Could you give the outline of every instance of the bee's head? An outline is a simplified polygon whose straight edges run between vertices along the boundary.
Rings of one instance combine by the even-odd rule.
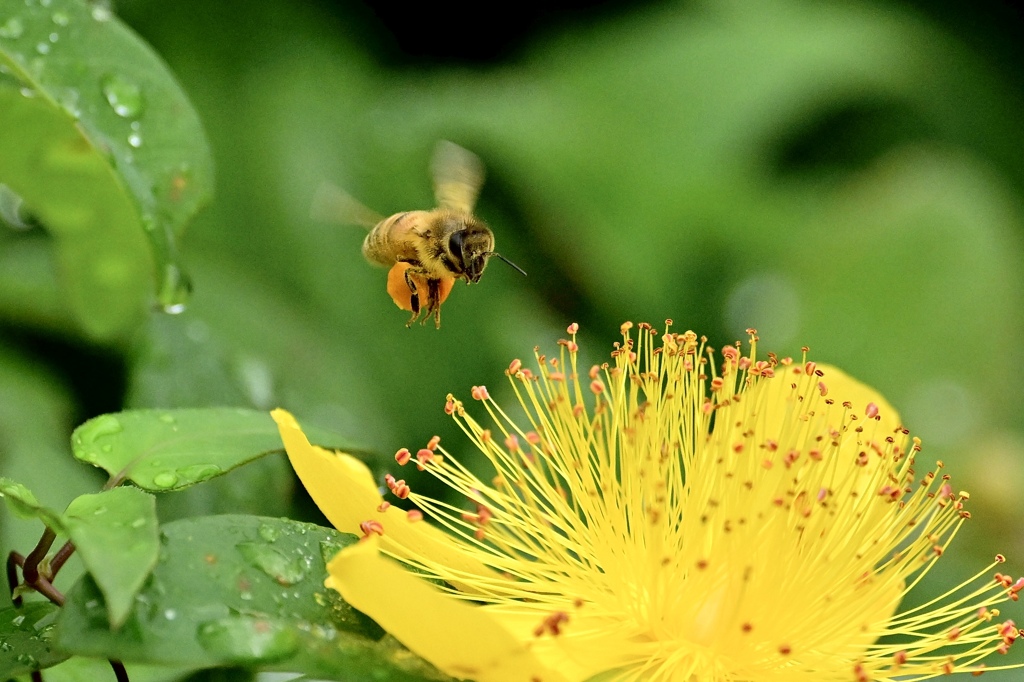
[[[493,253],[494,240],[492,231],[482,222],[471,217],[462,229],[454,230],[448,239],[447,248],[452,262],[457,268],[456,272],[470,283],[475,283],[479,281],[486,266],[488,259]]]

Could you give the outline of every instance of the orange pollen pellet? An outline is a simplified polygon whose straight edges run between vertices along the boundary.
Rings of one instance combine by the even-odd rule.
[[[789,645],[784,644],[779,646],[778,650],[780,654],[786,656],[790,654],[792,650]]]
[[[508,373],[514,375],[518,373],[522,366],[521,360],[517,358],[512,360],[508,368]]]
[[[591,390],[595,395],[599,395],[604,391],[605,387],[603,383],[599,380],[593,380],[590,385]]]
[[[386,501],[382,501],[380,505],[378,505],[377,510],[377,511],[382,513],[386,511],[391,505],[390,503]]]
[[[753,629],[753,624],[749,622],[745,622],[741,624],[741,631],[744,633],[750,633]]]
[[[423,520],[423,515],[421,511],[414,509],[408,511],[406,515],[409,522],[417,522]]]
[[[828,392],[828,389],[826,385],[822,380],[818,384],[818,388],[821,396],[826,396]]]
[[[866,416],[870,419],[877,418],[879,413],[879,408],[875,403],[871,402],[867,405],[865,412]]]
[[[489,395],[486,386],[473,386],[471,390],[471,395],[473,399],[478,400],[485,400],[489,398]]]
[[[401,448],[396,452],[395,456],[395,460],[399,465],[403,466],[407,464],[411,459],[411,455],[410,451],[406,448]]]
[[[363,537],[368,537],[374,533],[379,536],[383,536],[384,532],[383,526],[379,521],[371,520],[360,522],[359,527],[363,533]]]
[[[566,330],[569,335],[575,335],[578,331],[579,327],[578,323],[573,322],[569,325]]]

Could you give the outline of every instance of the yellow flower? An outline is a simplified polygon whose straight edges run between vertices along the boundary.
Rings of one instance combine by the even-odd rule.
[[[954,490],[939,461],[930,470],[891,406],[872,390],[831,367],[756,355],[755,334],[745,355],[736,344],[715,355],[694,333],[676,334],[626,323],[612,363],[579,370],[574,324],[557,358],[537,357],[537,374],[513,361],[507,373],[526,414],[517,424],[478,386],[471,391],[492,424],[486,429],[451,395],[445,407],[493,469],[480,479],[434,439],[414,455],[404,448],[395,455],[399,464],[414,463],[466,497],[464,509],[411,492],[404,480],[386,479],[391,496],[412,500],[423,513],[391,507],[361,461],[311,446],[289,413],[274,411],[291,463],[315,501],[338,529],[365,536],[329,562],[327,584],[414,651],[450,675],[484,681],[572,682],[590,679],[713,682],[807,682],[925,679],[947,673],[980,670],[987,654],[1005,652],[1020,633],[995,607],[1015,598],[1024,585],[987,567],[959,587],[921,606],[898,612],[899,601],[939,559],[966,518],[967,493]]]

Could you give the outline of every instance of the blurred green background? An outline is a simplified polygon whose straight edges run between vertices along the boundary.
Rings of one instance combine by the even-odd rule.
[[[99,484],[67,455],[69,430],[87,417],[128,407],[279,406],[387,456],[401,446],[418,447],[436,433],[455,453],[464,450],[442,408],[448,391],[465,398],[473,384],[487,384],[500,400],[507,362],[553,344],[575,320],[588,361],[603,359],[623,320],[675,321],[676,330],[695,329],[718,347],[757,327],[764,349],[797,356],[806,343],[817,361],[834,363],[881,390],[959,485],[972,491],[973,519],[944,566],[958,581],[997,551],[1010,555],[1009,573],[1024,570],[1020,492],[1024,487],[1024,388],[1012,369],[1020,364],[1024,244],[1024,79],[1021,22],[998,3],[802,2],[797,0],[613,3],[598,7],[518,5],[500,19],[439,8],[403,10],[385,3],[290,1],[122,0],[113,9],[167,60],[205,123],[216,164],[216,196],[190,228],[181,248],[196,289],[183,314],[153,313],[126,336],[90,339],[54,299],[50,266],[3,280],[0,296],[0,473],[22,481],[55,507]],[[443,309],[442,328],[403,326],[406,319],[385,293],[385,274],[361,259],[361,230],[316,223],[309,218],[310,198],[327,179],[384,214],[433,206],[427,166],[434,143],[449,138],[479,154],[489,170],[477,213],[493,227],[499,250],[530,273],[526,279],[495,260],[478,286],[458,285]],[[223,511],[308,515],[283,461],[275,458],[164,501],[163,517]],[[39,535],[4,518],[4,539],[26,548]],[[36,230],[3,230],[0,249],[37,237]]]

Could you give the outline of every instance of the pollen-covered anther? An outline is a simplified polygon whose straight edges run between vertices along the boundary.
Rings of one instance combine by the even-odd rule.
[[[563,611],[557,611],[546,616],[542,622],[534,629],[533,633],[535,637],[540,637],[545,634],[549,634],[553,636],[558,636],[562,634],[562,626],[568,623],[569,619],[569,614]]]
[[[486,386],[480,386],[473,386],[471,389],[471,395],[474,400],[479,400],[481,401],[489,399],[489,394]]]
[[[444,410],[447,415],[452,415],[456,408],[456,402],[453,397],[449,394],[446,400]]]
[[[984,674],[986,666],[983,662],[977,666],[977,667],[971,674],[976,677]]]
[[[790,645],[786,644],[781,644],[778,648],[779,653],[784,656],[788,656],[792,653],[792,649]]]
[[[818,381],[818,389],[821,396],[823,397],[827,395],[828,391],[827,385],[822,381]]]
[[[630,320],[620,325],[620,333],[625,336],[633,326],[633,324]]]
[[[525,434],[526,440],[532,445],[537,445],[541,443],[541,438],[539,434],[534,431],[530,431]]]
[[[440,436],[434,435],[428,442],[426,448],[432,451],[436,451],[440,441]]]
[[[373,520],[367,520],[360,523],[359,527],[363,534],[363,538],[367,538],[372,534],[376,534],[383,537],[384,533],[383,525],[379,521]]]
[[[417,468],[422,471],[426,465],[434,461],[435,455],[433,451],[427,448],[423,448],[417,451],[416,458],[418,463]]]
[[[514,434],[509,434],[506,438],[504,442],[506,447],[508,451],[513,453],[519,451],[520,447],[518,437]]]
[[[378,507],[376,508],[378,512],[384,513],[391,505],[390,503],[386,501],[382,501]]]
[[[862,664],[859,663],[854,666],[854,679],[858,682],[871,682],[870,677],[866,669]]]
[[[409,462],[411,458],[411,454],[408,448],[401,448],[396,452],[395,456],[395,460],[400,466],[404,466]]]
[[[879,409],[877,405],[873,402],[869,402],[865,410],[865,414],[868,419],[877,419],[879,416]]]
[[[949,656],[943,664],[942,668],[944,674],[949,675],[953,673],[955,669],[955,661],[953,657]]]
[[[407,512],[406,517],[409,522],[417,522],[422,521],[423,515],[421,511],[414,509]]]
[[[753,629],[753,624],[749,622],[743,622],[740,627],[741,631],[745,634],[750,633]]]
[[[547,375],[549,380],[554,381],[558,381],[560,382],[565,381],[565,374],[562,372],[551,372]]]
[[[520,359],[513,359],[510,363],[508,367],[507,373],[514,376],[519,372],[522,366],[522,363]]]
[[[578,331],[579,327],[578,323],[573,322],[569,325],[566,330],[569,335],[575,335]]]
[[[603,382],[599,380],[595,380],[591,382],[590,387],[591,391],[596,395],[599,395],[604,392],[605,386]]]
[[[897,652],[893,656],[893,660],[892,667],[896,669],[905,664],[908,658],[908,654],[906,650],[902,650]]]
[[[948,632],[947,637],[951,642],[958,640],[961,634],[961,631],[959,627],[954,627]]]

